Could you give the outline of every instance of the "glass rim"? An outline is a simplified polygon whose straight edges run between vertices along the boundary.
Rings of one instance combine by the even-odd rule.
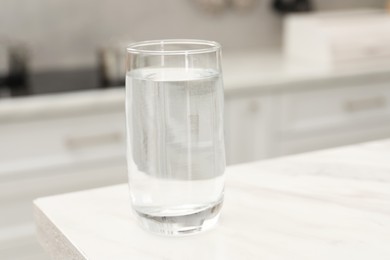
[[[128,45],[126,49],[128,53],[140,54],[171,55],[196,54],[206,53],[213,52],[220,50],[222,46],[218,42],[214,41],[205,40],[189,39],[165,39],[163,40],[154,40],[135,42]],[[156,46],[166,44],[171,45],[175,44],[179,45],[180,44],[184,46],[189,45],[199,45],[201,48],[183,48],[183,50],[154,50],[142,49],[145,47],[156,45]]]

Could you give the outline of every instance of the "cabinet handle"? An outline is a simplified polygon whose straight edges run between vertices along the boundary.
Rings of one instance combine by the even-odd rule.
[[[388,101],[383,97],[371,97],[373,98],[369,98],[357,100],[351,100],[346,102],[344,107],[346,111],[351,112],[357,112],[365,110],[376,109],[386,107],[387,103],[386,101]]]
[[[65,145],[67,148],[72,150],[84,148],[96,146],[106,145],[120,142],[124,140],[122,133],[118,132],[114,132],[116,133],[111,133],[96,135],[85,136],[79,137],[68,137],[65,141]]]

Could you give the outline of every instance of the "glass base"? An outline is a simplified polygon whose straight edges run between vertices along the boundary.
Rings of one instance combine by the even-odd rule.
[[[155,216],[139,212],[135,210],[135,212],[142,227],[148,231],[158,234],[163,235],[179,236],[186,235],[195,234],[209,229],[215,226],[218,221],[219,216],[223,201],[221,201],[201,211],[195,212],[191,214],[182,215],[176,216]]]

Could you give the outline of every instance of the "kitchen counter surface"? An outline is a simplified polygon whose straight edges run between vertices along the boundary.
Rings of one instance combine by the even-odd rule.
[[[308,89],[320,88],[324,85],[341,85],[372,84],[373,81],[382,80],[390,81],[390,62],[384,61],[362,61],[351,63],[338,64],[328,65],[301,60],[292,60],[284,57],[282,51],[277,49],[273,50],[235,52],[237,53],[228,53],[223,56],[223,73],[226,97],[233,94],[249,94],[261,91],[265,91],[269,92],[290,89]]]
[[[144,231],[137,225],[130,209],[128,189],[126,184],[38,199],[35,203],[35,214],[38,236],[44,248],[55,259],[86,259],[90,260],[111,259],[298,259],[390,259],[390,139],[370,143],[315,152],[259,162],[228,167],[226,171],[226,192],[224,205],[219,225],[214,229],[198,235],[178,238],[157,236]]]
[[[284,59],[280,50],[254,50],[244,52],[224,53],[223,60],[223,71],[225,95],[226,98],[239,95],[252,95],[253,93],[278,91],[320,88],[326,86],[371,85],[376,82],[390,82],[390,64],[368,62],[355,65],[330,67],[299,61],[289,61]],[[13,121],[35,119],[42,119],[66,114],[73,115],[91,111],[98,112],[105,112],[109,110],[124,111],[124,103],[125,95],[123,86],[117,88],[88,90],[57,94],[49,94],[16,98],[8,98],[0,100],[0,123]]]

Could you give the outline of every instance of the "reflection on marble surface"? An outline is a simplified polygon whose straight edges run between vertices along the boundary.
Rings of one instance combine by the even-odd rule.
[[[56,259],[253,259],[390,259],[390,140],[281,158],[260,162],[229,167],[227,171],[227,183],[225,201],[219,225],[213,230],[194,236],[177,238],[156,236],[143,231],[136,223],[130,211],[127,184],[40,199],[35,202],[35,210],[39,236],[46,250]]]

